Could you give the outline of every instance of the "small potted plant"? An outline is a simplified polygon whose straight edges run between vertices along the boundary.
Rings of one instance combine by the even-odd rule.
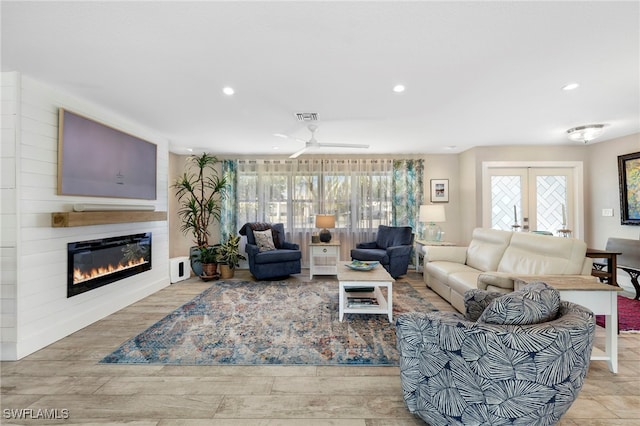
[[[218,247],[217,261],[220,265],[220,270],[221,278],[225,279],[228,278],[232,278],[234,275],[235,268],[239,266],[239,260],[246,260],[246,257],[241,254],[239,248],[240,236],[231,236]]]
[[[204,247],[200,247],[196,253],[192,256],[196,256],[200,263],[202,267],[202,273],[201,278],[205,279],[215,277],[217,274],[217,262],[218,252],[219,246],[206,246]]]

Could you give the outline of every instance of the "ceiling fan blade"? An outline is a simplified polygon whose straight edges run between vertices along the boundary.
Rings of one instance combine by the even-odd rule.
[[[348,148],[369,148],[369,144],[360,144],[340,143],[319,143],[318,146],[323,147],[329,147]]]
[[[305,146],[304,148],[292,154],[289,158],[294,159],[296,158],[305,152],[305,151],[309,148]]]

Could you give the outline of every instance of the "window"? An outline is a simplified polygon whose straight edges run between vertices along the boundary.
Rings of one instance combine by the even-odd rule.
[[[284,224],[288,240],[300,244],[304,263],[308,244],[313,233],[318,231],[315,227],[315,214],[334,214],[336,218],[336,228],[331,230],[333,237],[341,242],[341,258],[349,259],[349,251],[358,242],[374,240],[378,225],[413,225],[422,197],[422,160],[408,160],[404,161],[381,159],[359,160],[341,160],[319,159],[315,160],[239,160],[226,165],[227,173],[232,169],[234,176],[229,181],[237,182],[232,191],[233,203],[226,206],[222,216],[229,219],[223,226],[229,234],[234,233],[246,222],[268,222]],[[402,209],[393,208],[393,200],[402,205]],[[404,165],[410,173],[397,173]],[[399,180],[398,175],[408,177]]]

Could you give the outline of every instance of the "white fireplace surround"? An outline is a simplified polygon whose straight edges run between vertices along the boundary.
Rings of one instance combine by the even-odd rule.
[[[166,211],[168,207],[168,140],[161,136],[108,110],[82,100],[16,72],[2,73],[2,176],[1,197],[2,201],[1,268],[2,311],[0,321],[0,360],[18,360],[169,285],[169,261],[168,222],[163,220],[55,228],[51,226],[51,212],[69,211],[72,205],[100,205],[104,208],[130,208]],[[59,107],[66,107],[100,119],[106,123],[157,144],[157,199],[143,205],[124,199],[102,199],[57,195],[57,132]],[[153,233],[152,269],[82,294],[67,299],[67,242],[147,232]]]

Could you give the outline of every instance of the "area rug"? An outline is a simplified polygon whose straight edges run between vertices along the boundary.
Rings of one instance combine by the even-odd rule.
[[[629,298],[624,296],[618,295],[618,314],[619,332],[640,332],[640,301]],[[596,315],[596,324],[602,327],[605,327],[605,316],[601,315]]]
[[[271,282],[219,281],[189,302],[185,304],[137,336],[129,340],[103,359],[100,363],[137,364],[211,365],[227,364],[244,365],[278,364],[283,365],[364,365],[397,366],[399,357],[396,347],[395,325],[388,322],[387,315],[346,314],[343,322],[339,322],[338,305],[338,282]],[[412,311],[428,312],[437,310],[406,282],[396,282],[393,286],[393,305],[394,317],[400,313]]]

